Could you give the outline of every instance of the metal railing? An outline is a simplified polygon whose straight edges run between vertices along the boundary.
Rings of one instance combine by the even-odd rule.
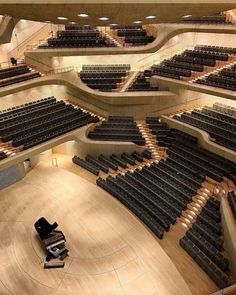
[[[9,58],[13,56],[15,57],[21,55],[23,56],[24,52],[25,51],[30,49],[34,46],[38,46],[34,43],[37,42],[41,42],[45,39],[49,37],[51,33],[51,26],[50,24],[46,24],[43,26],[23,41],[10,51],[8,53],[8,58],[11,59]],[[34,40],[39,34],[45,34],[45,35],[44,39],[39,40],[35,41]],[[33,42],[33,44],[29,44],[32,42]]]

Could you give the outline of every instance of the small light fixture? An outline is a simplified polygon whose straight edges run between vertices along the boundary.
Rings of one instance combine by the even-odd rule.
[[[80,13],[79,15],[78,13],[78,16],[84,18],[88,17],[88,14],[84,13]]]
[[[132,23],[137,24],[139,24],[143,22],[141,20],[137,20]]]
[[[59,20],[67,20],[68,18],[67,17],[59,16],[56,18]]]
[[[72,25],[77,23],[73,21],[70,21],[69,24],[73,24]]]
[[[100,17],[99,20],[104,21],[110,20],[108,19],[110,18],[103,16],[105,17]]]
[[[146,19],[155,19],[157,17],[153,15],[149,15],[151,16],[146,16]]]
[[[113,23],[111,24],[109,25],[111,26],[118,26],[118,24]]]
[[[193,16],[190,14],[182,16],[182,18],[189,18]]]

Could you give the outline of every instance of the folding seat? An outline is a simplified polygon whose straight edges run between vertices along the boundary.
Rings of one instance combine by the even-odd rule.
[[[98,158],[98,160],[107,165],[114,170],[117,170],[118,169],[118,165],[117,164],[113,162],[108,158],[103,155],[99,155]]]
[[[100,162],[92,157],[93,156],[87,155],[85,159],[86,159],[86,161],[92,164],[99,169],[105,173],[108,173],[109,171],[109,166],[101,162]]]
[[[110,157],[111,160],[116,164],[117,164],[123,168],[127,168],[127,162],[123,159],[114,154],[113,153]]]

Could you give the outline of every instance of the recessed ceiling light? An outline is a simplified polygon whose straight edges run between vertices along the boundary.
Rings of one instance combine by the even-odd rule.
[[[193,16],[190,14],[182,16],[182,18],[188,18]]]
[[[76,22],[72,21],[68,22],[71,24],[76,24]]]
[[[67,20],[69,18],[66,17],[60,16],[56,18],[59,20]]]
[[[99,20],[105,21],[109,20],[109,18],[104,16],[105,17],[100,17]]]
[[[91,26],[89,24],[85,24],[82,26],[86,27]]]
[[[139,24],[143,22],[140,20],[135,21],[133,23],[135,24]]]
[[[157,17],[153,15],[149,15],[151,16],[147,16],[146,19],[155,19]]]
[[[109,25],[111,26],[118,26],[118,24],[113,23],[111,24]]]
[[[79,17],[85,17],[83,18],[88,17],[88,14],[84,13],[83,13],[78,14]]]

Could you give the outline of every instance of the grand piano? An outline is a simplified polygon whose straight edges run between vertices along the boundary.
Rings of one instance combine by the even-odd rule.
[[[45,268],[52,267],[64,267],[64,262],[60,261],[50,262],[50,260],[54,258],[58,258],[62,261],[67,255],[68,257],[68,249],[66,249],[65,244],[66,240],[64,235],[62,231],[55,229],[59,226],[58,225],[55,221],[52,225],[43,217],[42,217],[36,221],[34,225],[35,228],[38,234],[43,245],[47,252],[47,254],[44,265]]]

